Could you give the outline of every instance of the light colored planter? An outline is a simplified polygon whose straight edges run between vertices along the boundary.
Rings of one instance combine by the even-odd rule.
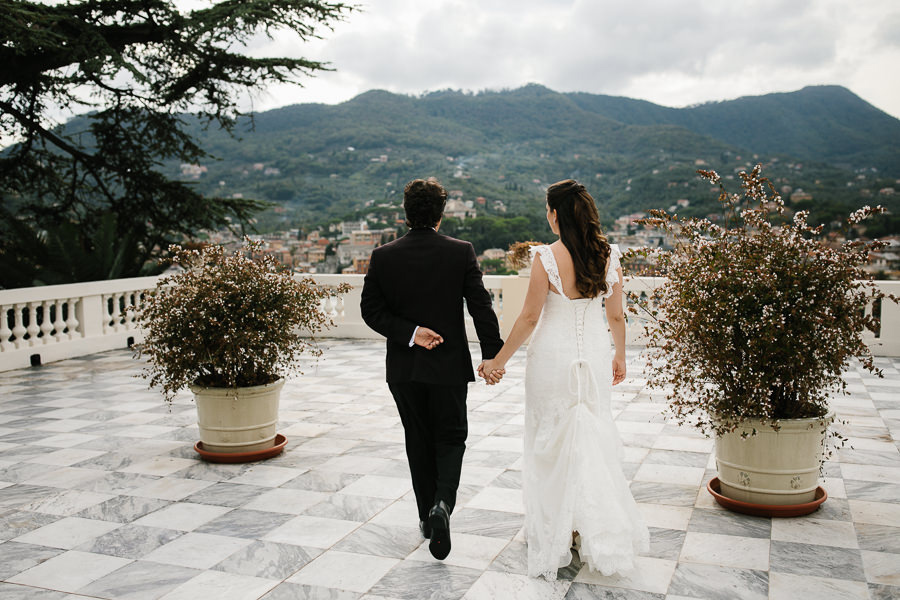
[[[818,472],[823,453],[827,427],[834,421],[834,412],[830,411],[825,417],[818,418],[781,420],[777,431],[757,420],[749,420],[735,431],[718,438],[716,442],[716,459],[722,495],[743,502],[766,505],[795,505],[813,501],[818,485]],[[741,439],[741,431],[749,433],[755,428],[758,434]]]
[[[280,379],[272,384],[234,389],[228,388],[211,388],[191,385],[197,407],[200,436],[205,451],[222,453],[249,452],[273,447],[275,442],[280,394],[285,379]]]

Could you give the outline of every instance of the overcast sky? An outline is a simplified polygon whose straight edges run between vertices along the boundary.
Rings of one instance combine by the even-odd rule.
[[[373,88],[409,94],[447,88],[471,90],[514,88],[533,81],[560,92],[576,91],[625,96],[677,107],[704,102],[779,91],[793,91],[808,85],[835,84],[844,86],[877,107],[900,119],[900,0],[761,0],[752,2],[720,0],[356,0],[360,7],[332,31],[321,30],[324,39],[301,45],[290,33],[254,44],[250,52],[258,56],[300,56],[330,62],[336,70],[304,81],[305,87],[275,86],[253,100],[255,111],[304,102],[338,103]]]

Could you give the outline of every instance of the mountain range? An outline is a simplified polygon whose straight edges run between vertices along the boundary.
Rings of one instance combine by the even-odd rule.
[[[714,210],[715,193],[695,175],[696,168],[713,168],[725,175],[727,188],[737,192],[736,172],[762,162],[766,174],[787,194],[802,188],[796,205],[812,209],[822,222],[876,200],[897,212],[899,195],[878,192],[896,185],[900,174],[900,121],[876,108],[841,86],[823,86],[673,109],[641,100],[583,93],[559,93],[533,83],[520,89],[474,93],[446,90],[412,97],[374,89],[338,105],[300,104],[259,113],[239,123],[237,140],[220,131],[195,131],[201,142],[217,158],[192,175],[204,193],[261,197],[282,207],[262,220],[267,226],[324,222],[397,206],[406,180],[435,175],[449,188],[461,192],[464,199],[485,198],[485,212],[502,216],[540,212],[545,186],[568,176],[586,183],[606,218],[653,207],[667,207],[681,198],[691,201],[685,212]]]

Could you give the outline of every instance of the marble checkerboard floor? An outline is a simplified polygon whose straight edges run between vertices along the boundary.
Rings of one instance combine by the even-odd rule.
[[[603,577],[581,568],[577,559],[553,583],[525,577],[520,480],[524,394],[524,353],[517,354],[500,386],[471,385],[469,397],[470,433],[457,509],[452,516],[453,551],[445,562],[434,561],[419,534],[398,416],[383,379],[383,350],[379,341],[325,340],[325,356],[283,388],[280,431],[290,440],[285,453],[262,463],[220,466],[201,461],[191,448],[198,437],[191,397],[180,397],[171,409],[135,375],[141,368],[128,351],[114,351],[36,368],[0,373],[0,596],[3,600],[76,598],[228,600],[347,599],[562,599],[613,598],[621,600],[695,598],[900,598],[900,360],[878,359],[887,377],[879,380],[856,368],[847,374],[851,394],[833,402],[855,449],[842,451],[826,466],[824,484],[831,496],[819,511],[805,518],[772,520],[731,514],[715,505],[704,486],[714,474],[713,441],[666,422],[659,414],[662,404],[645,390],[638,351],[628,351],[630,378],[615,390],[613,409],[626,449],[625,472],[651,530],[652,544],[630,577]]]

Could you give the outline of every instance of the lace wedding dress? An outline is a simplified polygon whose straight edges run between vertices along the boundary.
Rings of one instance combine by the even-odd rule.
[[[601,297],[574,299],[549,291],[540,319],[527,350],[523,485],[529,575],[556,579],[557,570],[571,563],[572,531],[580,532],[580,559],[592,569],[606,575],[630,571],[636,553],[648,549],[649,534],[632,496],[622,469],[622,444],[611,414],[612,357],[610,336]],[[534,249],[556,290],[563,290],[556,261],[549,246],[541,246]],[[610,291],[618,279],[619,249],[612,245],[607,281]]]

